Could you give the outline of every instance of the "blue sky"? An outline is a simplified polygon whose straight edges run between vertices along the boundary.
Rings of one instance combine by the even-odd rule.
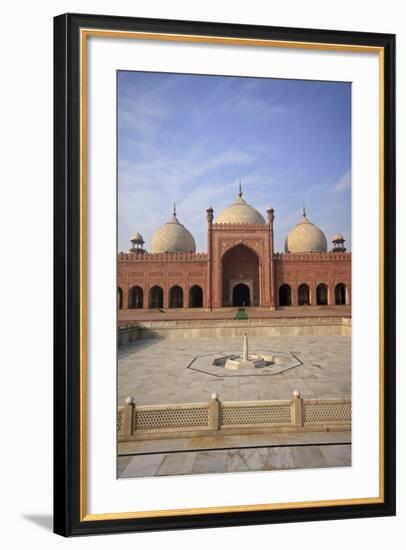
[[[271,205],[275,210],[275,250],[283,251],[285,235],[300,219],[303,204],[305,204],[309,219],[324,231],[329,242],[336,232],[344,233],[349,249],[351,240],[351,87],[349,83],[170,74],[120,71],[118,75],[118,250],[128,250],[131,235],[137,231],[143,235],[148,250],[154,230],[170,219],[175,201],[179,219],[194,235],[198,251],[207,251],[206,208],[213,206],[215,217],[237,197],[239,179],[242,183],[245,200],[266,216],[266,211]]]

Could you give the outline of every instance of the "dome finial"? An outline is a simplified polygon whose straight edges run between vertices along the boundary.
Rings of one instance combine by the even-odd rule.
[[[305,204],[303,204],[303,209],[302,211],[303,217],[306,217],[307,213],[306,212]]]
[[[173,211],[172,216],[168,222],[166,223],[173,224],[180,224],[180,223],[177,217],[176,204],[175,202],[173,205]]]
[[[239,180],[239,191],[238,196],[241,198],[243,194],[242,189],[241,180]]]

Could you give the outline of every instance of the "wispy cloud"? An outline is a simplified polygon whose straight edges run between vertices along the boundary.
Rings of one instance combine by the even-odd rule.
[[[350,170],[347,170],[338,180],[333,186],[332,189],[334,193],[340,193],[347,190],[351,188],[351,175]]]
[[[118,117],[118,245],[122,251],[128,249],[129,239],[135,231],[140,231],[149,245],[153,232],[170,218],[173,203],[177,202],[178,218],[194,235],[198,250],[206,251],[206,208],[213,205],[216,215],[236,198],[238,179],[242,179],[245,199],[264,214],[270,205],[276,209],[276,246],[281,251],[286,233],[299,221],[303,201],[309,212],[309,216],[329,234],[350,226],[350,200],[344,192],[331,202],[332,193],[343,191],[350,185],[350,149],[345,149],[343,135],[349,131],[342,123],[349,119],[349,102],[339,100],[342,87],[336,84],[324,86],[300,83],[300,97],[295,82],[233,77],[196,77],[192,75],[171,75],[139,73],[125,73],[119,77]],[[342,172],[342,176],[334,182],[334,174]],[[323,101],[318,101],[317,93]]]
[[[235,172],[237,167],[251,162],[253,157],[243,151],[227,150],[213,156],[207,156],[201,150],[186,158],[164,158],[149,162],[142,163],[122,161],[119,168],[119,216],[120,234],[132,234],[135,230],[144,231],[143,236],[148,242],[156,229],[169,219],[172,205],[176,201],[180,219],[194,234],[199,250],[204,250],[206,246],[206,238],[202,232],[205,228],[205,209],[213,203],[218,209],[222,203],[228,204],[235,194],[237,189],[236,180],[227,180],[219,178],[218,171],[228,168]],[[120,244],[123,248],[127,243],[120,240]]]

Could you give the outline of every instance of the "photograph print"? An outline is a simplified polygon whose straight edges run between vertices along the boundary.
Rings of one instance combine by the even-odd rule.
[[[263,471],[351,467],[351,83],[341,82],[127,71],[117,71],[117,186],[118,208],[117,249],[117,478],[130,478]]]

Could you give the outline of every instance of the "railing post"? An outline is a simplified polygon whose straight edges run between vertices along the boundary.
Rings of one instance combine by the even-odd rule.
[[[292,423],[296,426],[303,426],[303,401],[300,395],[300,391],[295,390],[293,393],[292,410]]]
[[[208,404],[208,410],[209,412],[208,417],[209,429],[215,430],[219,430],[221,417],[220,416],[220,404],[217,393],[213,393],[210,400]]]
[[[126,399],[124,408],[123,417],[123,421],[122,432],[124,436],[131,436],[135,427],[135,398],[131,396]]]

